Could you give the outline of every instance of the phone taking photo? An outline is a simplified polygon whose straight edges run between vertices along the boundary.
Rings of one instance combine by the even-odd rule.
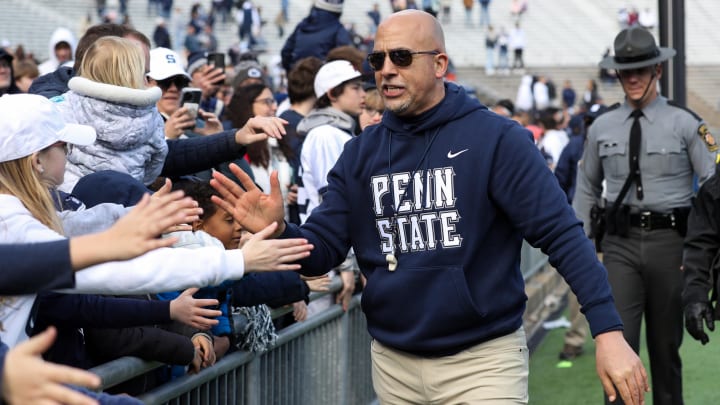
[[[185,87],[181,90],[181,94],[180,105],[187,108],[189,113],[193,119],[197,119],[198,110],[202,95],[202,90],[198,88]]]
[[[207,57],[209,65],[223,70],[224,73],[225,69],[225,54],[221,53],[213,52],[214,53],[209,53]],[[222,85],[224,81],[218,81],[212,84],[216,85]]]

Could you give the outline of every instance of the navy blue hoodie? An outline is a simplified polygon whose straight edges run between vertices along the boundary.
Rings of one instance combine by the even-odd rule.
[[[604,268],[597,260],[594,247],[586,237],[565,196],[534,143],[529,132],[514,122],[492,113],[454,84],[446,84],[446,96],[440,104],[417,117],[401,118],[386,110],[381,123],[348,142],[334,169],[328,175],[328,190],[322,203],[301,228],[289,224],[282,237],[306,237],[315,247],[311,256],[301,262],[304,273],[322,272],[340,263],[351,245],[368,282],[361,301],[371,335],[383,344],[422,356],[446,356],[521,328],[526,299],[520,265],[520,251],[523,238],[549,255],[550,263],[558,269],[576,293],[594,334],[623,328],[616,311]],[[390,272],[385,257],[392,250],[389,220],[398,206],[399,240],[398,269]]]

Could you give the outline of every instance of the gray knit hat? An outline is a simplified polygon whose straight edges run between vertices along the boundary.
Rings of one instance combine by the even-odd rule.
[[[343,9],[344,0],[315,0],[314,5],[317,8],[332,12],[338,13],[342,13]]]

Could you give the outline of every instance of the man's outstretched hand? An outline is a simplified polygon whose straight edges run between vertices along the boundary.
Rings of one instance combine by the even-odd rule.
[[[210,185],[223,197],[212,196],[212,201],[233,216],[234,219],[250,232],[257,233],[273,222],[278,222],[277,230],[270,237],[278,237],[285,229],[283,199],[279,184],[277,171],[273,171],[270,177],[271,190],[269,195],[263,194],[254,182],[240,167],[233,163],[229,167],[232,172],[241,182],[242,188],[220,172],[214,172]]]

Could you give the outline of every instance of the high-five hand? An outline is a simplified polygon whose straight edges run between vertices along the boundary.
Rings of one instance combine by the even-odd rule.
[[[283,199],[278,179],[278,174],[275,170],[271,175],[270,180],[271,187],[270,194],[263,194],[248,175],[239,167],[234,164],[230,164],[229,168],[240,181],[243,188],[219,172],[214,172],[210,184],[223,197],[212,196],[212,201],[233,216],[234,219],[250,232],[257,233],[276,221],[278,225],[271,237],[275,237],[281,234],[285,229]]]

